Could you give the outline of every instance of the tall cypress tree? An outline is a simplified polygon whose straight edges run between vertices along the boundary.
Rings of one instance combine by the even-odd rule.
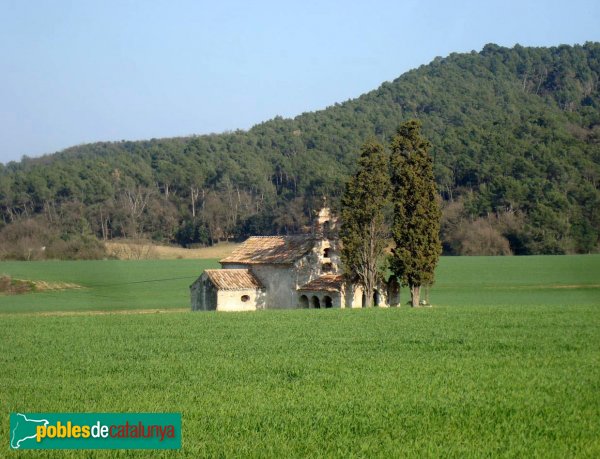
[[[395,244],[390,260],[390,267],[394,275],[404,285],[410,286],[412,306],[418,306],[421,286],[433,283],[435,269],[441,253],[441,244],[439,235],[441,212],[436,198],[437,194],[433,173],[432,160],[428,152],[431,144],[420,135],[421,125],[416,119],[401,124],[391,144],[391,180],[393,192],[394,214],[392,233]]]
[[[342,225],[340,231],[340,237],[342,244],[341,255],[343,263],[345,276],[363,287],[367,306],[372,305],[375,290],[381,278],[380,266],[384,258],[384,251],[388,238],[389,231],[385,221],[384,213],[385,207],[389,202],[390,189],[389,168],[389,158],[383,146],[374,140],[369,140],[363,145],[357,172],[347,183],[345,192],[341,201],[342,207],[341,211]]]

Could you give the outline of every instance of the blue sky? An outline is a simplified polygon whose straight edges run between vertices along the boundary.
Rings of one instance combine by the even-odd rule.
[[[291,117],[353,98],[439,56],[479,49],[491,42],[506,46],[550,46],[600,41],[600,1],[566,1],[382,1],[177,1],[0,0],[0,163],[53,152],[77,144],[105,140],[134,140],[246,129],[277,115]]]

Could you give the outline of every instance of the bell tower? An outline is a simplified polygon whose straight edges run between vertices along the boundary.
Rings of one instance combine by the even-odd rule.
[[[334,232],[337,228],[337,218],[331,214],[331,209],[327,205],[327,198],[323,196],[323,203],[321,208],[318,212],[313,227],[313,234],[317,237],[324,239],[332,239]]]

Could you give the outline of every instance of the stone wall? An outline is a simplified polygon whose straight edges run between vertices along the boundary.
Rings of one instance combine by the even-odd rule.
[[[380,302],[376,305],[379,307],[394,307],[400,305],[400,289],[398,284],[393,280],[390,284],[383,282],[377,287],[378,300]],[[361,286],[354,284],[345,284],[342,292],[342,296],[344,300],[344,307],[349,308],[359,308],[363,307],[363,290]]]
[[[266,294],[266,298],[264,302],[264,308],[269,309],[288,309],[297,307],[297,297],[295,285],[294,272],[289,265],[274,265],[261,264],[252,266],[252,271],[261,283],[265,289]]]
[[[293,267],[295,279],[295,287],[298,288],[319,277],[324,274],[337,274],[341,272],[340,268],[341,264],[337,246],[335,242],[325,239],[316,241],[312,250],[302,258],[296,261]]]
[[[212,310],[216,310],[217,306],[217,290],[209,280],[207,274],[203,273],[190,287],[191,299],[191,306],[193,311],[198,310],[207,311]]]
[[[344,286],[342,293],[344,300],[344,308],[362,308],[362,300],[363,292],[362,287],[355,284],[346,283]]]
[[[255,265],[250,264],[236,263],[221,263],[222,269],[251,269]]]
[[[265,305],[265,292],[258,289],[230,290],[218,290],[208,278],[207,274],[203,273],[190,287],[191,301],[191,306],[193,311],[252,311],[258,309],[264,309]]]

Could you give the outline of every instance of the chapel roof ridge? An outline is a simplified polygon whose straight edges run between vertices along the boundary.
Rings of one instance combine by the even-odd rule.
[[[314,236],[309,234],[302,235],[274,236],[251,236],[245,241],[228,256],[220,260],[221,263],[258,264],[291,264],[308,253],[313,249],[315,242]]]
[[[264,287],[255,275],[250,270],[246,269],[208,269],[204,271],[213,284],[220,290],[236,290],[259,289],[264,289]]]

